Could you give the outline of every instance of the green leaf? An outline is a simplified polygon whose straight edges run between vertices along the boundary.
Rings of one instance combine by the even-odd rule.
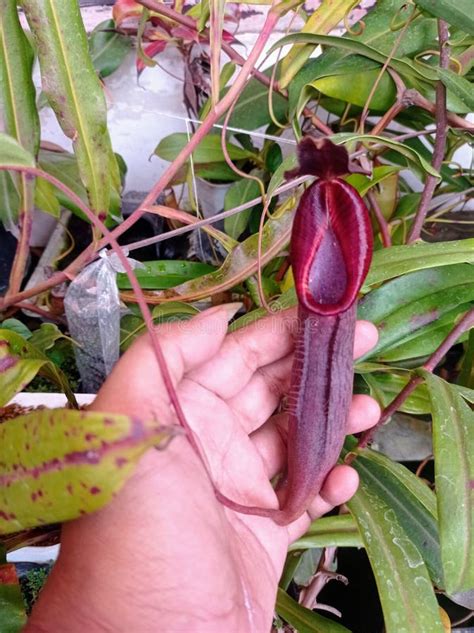
[[[95,70],[104,78],[114,73],[120,66],[132,48],[132,43],[130,38],[120,33],[115,30],[115,24],[113,20],[106,20],[96,26],[90,35],[89,40],[89,47],[90,53]]]
[[[0,11],[0,99],[3,111],[4,130],[19,142],[21,146],[33,156],[36,156],[39,147],[40,129],[39,118],[36,106],[36,92],[32,77],[34,57],[30,44],[21,26],[15,0],[5,0]],[[11,179],[17,184],[20,195],[19,204],[10,216],[11,220],[15,221],[19,212],[27,214],[31,214],[33,207],[35,183],[24,174],[12,174]]]
[[[388,282],[366,295],[358,304],[358,317],[375,322],[379,331],[379,340],[375,348],[368,353],[364,358],[376,358],[380,360],[389,360],[404,358],[399,349],[394,356],[389,353],[401,344],[412,342],[418,337],[422,337],[421,343],[426,354],[436,349],[439,338],[439,331],[433,342],[427,339],[427,332],[434,323],[438,329],[443,324],[443,331],[449,331],[460,312],[466,311],[467,304],[474,300],[473,266],[469,264],[460,264],[450,266],[436,267],[409,273]],[[421,355],[418,350],[411,350],[409,345],[405,350],[410,359]],[[441,324],[440,320],[447,317]]]
[[[34,57],[30,44],[21,26],[15,0],[4,0],[0,14],[0,95],[3,107],[3,112],[6,132],[16,139],[21,146],[33,156],[37,153],[39,146],[40,127],[38,113],[36,107],[36,92],[32,77]]]
[[[43,353],[52,348],[57,340],[65,337],[64,335],[55,324],[49,323],[42,323],[40,327],[32,333],[29,339],[30,344]]]
[[[82,183],[76,158],[75,156],[67,152],[54,152],[45,150],[41,150],[39,154],[40,167],[48,173],[57,178],[67,186],[86,203],[88,202],[87,192]],[[75,215],[88,222],[88,220],[77,206],[72,203],[68,197],[63,194],[64,193],[54,187],[55,195],[61,206],[71,210]],[[111,187],[110,192],[110,198],[109,217],[120,215],[120,198],[115,190]]]
[[[461,240],[433,243],[419,242],[409,245],[403,245],[379,250],[374,253],[372,264],[362,290],[367,293],[371,287],[384,281],[413,271],[459,263],[474,263],[474,238]]]
[[[1,346],[0,349],[0,407],[4,406],[31,381],[47,361],[40,359],[19,359],[16,355],[12,354],[8,348]]]
[[[30,414],[9,420],[0,425],[1,446],[11,448],[3,451],[0,467],[0,480],[3,492],[0,519],[0,533],[5,534],[33,527],[70,520],[97,510],[109,502],[133,472],[135,463],[149,447],[163,445],[173,434],[173,429],[162,427],[155,421],[145,421],[120,415],[61,409],[49,410],[38,410]]]
[[[16,223],[18,218],[18,211],[20,207],[20,199],[17,187],[15,185],[16,178],[12,177],[12,174],[6,171],[0,171],[0,220],[6,229],[13,232],[17,229]]]
[[[22,594],[15,567],[13,563],[0,564],[0,611],[1,629],[2,633],[20,633],[27,622],[27,618]]]
[[[72,140],[82,181],[87,189],[90,205],[96,214],[109,212],[111,186],[119,190],[120,180],[117,162],[113,154],[107,127],[107,111],[104,95],[89,54],[88,43],[77,0],[63,0],[59,3],[52,0],[22,0],[21,4],[25,12],[37,47],[42,79],[42,87],[65,135]]]
[[[55,187],[49,182],[41,178],[36,179],[35,193],[35,197],[34,199],[36,207],[49,214],[59,219],[60,213],[60,205],[55,193]]]
[[[386,633],[445,633],[440,620],[439,610],[426,565],[414,538],[414,533],[419,530],[418,539],[429,533],[425,526],[416,525],[410,513],[406,513],[403,505],[405,501],[410,501],[419,513],[424,509],[417,501],[417,495],[406,495],[407,489],[403,481],[390,478],[390,473],[386,472],[383,480],[379,481],[371,468],[373,464],[367,465],[367,460],[361,465],[358,458],[352,463],[360,475],[360,484],[357,492],[348,504],[350,510],[356,520],[374,573],[383,610]],[[400,489],[396,492],[399,485],[407,498],[400,497]],[[394,487],[390,490],[385,487],[388,482]],[[425,514],[424,519],[430,518]]]
[[[202,140],[193,153],[193,159],[195,163],[202,163],[225,162],[225,158],[222,151],[220,134],[209,134]],[[156,148],[154,153],[164,160],[172,161],[187,144],[189,140],[187,133],[174,133],[162,139]],[[253,153],[234,144],[228,142],[226,146],[230,157],[233,160],[247,159],[253,157]]]
[[[455,384],[450,383],[453,388],[468,402],[471,404],[474,404],[474,389],[469,388],[461,385]],[[470,330],[470,333],[474,333],[474,330]]]
[[[358,173],[351,174],[344,179],[355,188],[356,188],[361,196],[365,196],[368,191],[400,171],[398,167],[383,165],[374,167],[371,178],[362,174],[356,174]]]
[[[315,612],[305,608],[292,599],[286,592],[279,588],[278,590],[276,607],[277,613],[300,633],[351,633],[348,629],[340,624],[322,616]]]
[[[13,318],[8,318],[0,323],[1,329],[7,329],[17,333],[25,339],[29,339],[32,335],[31,330],[24,324],[20,320]]]
[[[157,260],[153,261],[143,262],[144,268],[136,268],[135,274],[140,285],[143,289],[157,290],[171,288],[177,285],[200,276],[214,271],[216,267],[200,262],[169,260]],[[117,284],[120,290],[130,290],[132,287],[126,274],[120,272],[117,276]]]
[[[362,542],[357,525],[351,514],[344,514],[335,516],[325,517],[313,521],[308,531],[299,539],[290,545],[289,551],[315,548],[330,547],[362,547]]]
[[[444,587],[443,571],[441,559],[437,517],[436,496],[425,482],[410,471],[404,466],[373,450],[365,449],[358,453],[357,459],[352,463],[359,475],[371,492],[382,498],[390,507],[398,522],[412,542],[422,555],[432,580],[439,589]]]
[[[336,73],[322,77],[306,85],[304,95],[307,102],[308,90],[312,89],[325,95],[360,107],[365,105],[376,81],[380,73],[381,67],[365,70],[359,68],[364,65],[355,57],[344,60],[346,73],[342,72],[342,62]],[[394,103],[396,96],[396,90],[394,82],[388,73],[384,72],[376,90],[370,101],[370,110],[385,111]]]
[[[448,69],[438,68],[437,69],[437,73],[439,77],[448,90],[449,90],[465,104],[468,112],[473,111],[474,109],[474,91],[472,82]]]
[[[232,77],[236,69],[236,65],[232,62],[228,62],[222,66],[219,81],[220,86],[220,90],[223,91],[225,87]],[[204,105],[199,113],[199,117],[202,122],[205,119],[211,110],[212,102],[211,98],[209,98]],[[189,10],[187,14],[188,16],[192,13]]]
[[[257,182],[252,179],[241,179],[231,186],[226,194],[224,202],[224,209],[225,211],[236,207],[249,201],[259,197],[260,193],[260,188]],[[249,218],[255,206],[224,219],[224,228],[226,233],[235,239],[238,239],[247,226]]]
[[[291,170],[295,168],[297,164],[297,159],[296,154],[291,154],[285,158],[277,169],[272,176],[269,183],[267,190],[267,196],[272,197],[275,191],[285,180],[285,172]]]
[[[454,191],[463,191],[471,185],[469,179],[459,175],[459,170],[451,168],[448,164],[443,164],[439,171],[443,183],[448,183]],[[433,150],[418,139],[413,137],[412,139],[406,139],[403,144],[408,147],[414,150],[430,164]],[[409,166],[409,164],[400,153],[389,150],[384,152],[383,156],[387,160],[403,166]],[[408,194],[401,197],[400,204],[406,198],[412,201],[415,197],[419,200],[420,194]],[[416,211],[417,204],[413,210]]]
[[[441,553],[448,594],[471,590],[474,585],[474,501],[473,497],[474,467],[474,413],[454,387],[442,379],[424,370],[419,371],[424,378],[428,389],[432,407],[433,445],[435,460],[435,479],[440,527]]]
[[[460,30],[474,35],[474,20],[471,0],[457,0],[454,2],[451,0],[414,0],[415,4],[424,10],[430,13],[436,17],[444,19],[450,24],[459,28]]]
[[[215,162],[213,163],[196,163],[194,166],[195,175],[203,179],[211,181],[216,181],[220,183],[227,183],[237,181],[241,178],[226,162]]]
[[[255,78],[251,78],[240,95],[236,103],[229,121],[229,126],[235,128],[250,131],[272,123],[268,104],[269,96],[269,89]],[[271,96],[273,108],[273,113],[276,120],[283,124],[287,121],[288,113],[288,100],[277,93],[273,92]],[[271,74],[271,69],[264,71],[264,73],[268,78]],[[226,95],[226,89],[222,95]],[[222,124],[223,119],[219,120]]]
[[[474,330],[470,330],[468,336],[468,340],[466,345],[461,367],[457,382],[461,385],[463,385],[468,388],[474,388]]]
[[[313,13],[309,17],[301,29],[302,32],[317,33],[328,33],[338,25],[351,10],[354,4],[349,0],[323,0]],[[315,47],[310,45],[303,46],[299,45],[295,45],[285,56],[281,64],[281,73],[279,83],[282,88],[287,87],[290,82],[298,71],[310,56]]]
[[[385,363],[396,364],[401,361],[425,358],[432,354],[439,346],[464,314],[472,307],[473,303],[465,303],[456,306],[453,310],[448,310],[436,320],[420,327],[404,336],[399,340],[382,350],[377,356],[378,360]],[[466,340],[467,334],[465,333],[460,336],[458,343]]]
[[[8,371],[1,374],[6,383],[5,389],[12,394],[7,398],[6,391],[0,390],[0,402],[5,403],[26,386],[38,372],[58,386],[65,394],[73,408],[78,406],[65,374],[39,349],[14,331],[0,329],[0,354],[9,360],[3,361]],[[18,379],[15,374],[8,374],[12,371],[21,371],[21,375]],[[15,379],[12,383],[8,383],[8,377],[13,375]]]
[[[35,160],[32,154],[26,150],[11,136],[4,133],[0,132],[0,166],[25,167],[35,167]]]

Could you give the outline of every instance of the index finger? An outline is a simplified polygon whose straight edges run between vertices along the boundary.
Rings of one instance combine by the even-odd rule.
[[[189,378],[223,398],[228,399],[243,389],[256,371],[260,368],[271,364],[283,358],[293,351],[297,328],[297,316],[296,309],[289,309],[272,314],[228,335],[218,352],[213,358],[188,374]]]

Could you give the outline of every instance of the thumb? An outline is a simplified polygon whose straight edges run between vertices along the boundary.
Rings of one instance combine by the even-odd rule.
[[[116,365],[99,392],[91,408],[98,410],[128,414],[143,415],[145,411],[156,410],[156,405],[168,402],[168,397],[156,356],[152,346],[149,334],[145,334],[135,341]],[[202,312],[188,321],[172,322],[159,325],[156,330],[166,363],[174,384],[178,383],[186,373],[212,358],[219,350],[225,338],[228,323],[241,306],[240,302],[220,305]]]

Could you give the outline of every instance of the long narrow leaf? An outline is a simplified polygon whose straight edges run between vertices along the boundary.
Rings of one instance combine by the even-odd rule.
[[[88,43],[77,0],[62,0],[58,2],[51,0],[22,0],[21,4],[24,9],[37,46],[42,78],[42,86],[50,104],[54,110],[63,131],[72,141],[77,158],[81,178],[87,190],[91,207],[98,214],[107,214],[109,209],[111,185],[118,189],[120,181],[117,163],[112,151],[110,139],[107,131],[105,98],[90,57]]]
[[[328,517],[323,517],[314,521],[307,532],[290,546],[289,551],[327,547],[360,547],[363,545],[357,525],[352,515],[347,514]]]
[[[348,505],[358,524],[375,577],[384,614],[386,633],[444,633],[439,614],[439,609],[423,557],[401,517],[400,510],[404,499],[394,499],[392,494],[388,494],[383,485],[358,464],[359,458],[353,462],[358,471],[361,481],[358,491]],[[412,521],[409,515],[406,520]]]
[[[443,572],[441,560],[437,518],[436,497],[427,484],[402,465],[393,461],[381,453],[367,449],[360,452],[354,464],[360,476],[371,489],[384,499],[391,508],[399,523],[406,533],[408,537],[421,554],[428,569],[432,581],[441,589],[444,585]]]
[[[417,243],[409,245],[395,246],[377,251],[374,254],[372,265],[362,290],[366,292],[373,286],[387,280],[409,272],[440,266],[462,263],[474,263],[474,238],[462,240],[433,243]]]
[[[295,628],[298,633],[350,633],[348,629],[340,624],[322,616],[319,614],[303,607],[290,597],[286,592],[279,588],[278,591],[276,609],[279,615]]]
[[[35,101],[36,94],[32,78],[32,71],[34,58],[33,52],[20,24],[15,0],[3,0],[0,12],[0,97],[3,107],[5,131],[18,141],[23,148],[35,156],[38,150],[40,133],[39,118]],[[6,187],[10,178],[17,184],[19,193],[19,205],[14,211],[14,215],[8,218],[9,222],[14,222],[18,218],[22,230],[18,247],[11,274],[11,289],[14,293],[19,289],[27,263],[31,216],[33,210],[35,182],[25,174],[15,174],[10,176],[6,175],[1,179]]]
[[[428,372],[420,370],[427,385],[432,405],[433,435],[433,444],[435,460],[435,477],[440,527],[441,552],[447,589],[450,594],[470,590],[474,584],[474,413],[455,388],[442,379]]]
[[[474,19],[472,9],[472,4],[471,0],[437,0],[414,0],[415,4],[424,10],[439,18],[446,20],[450,24],[457,27],[463,31],[474,35]]]

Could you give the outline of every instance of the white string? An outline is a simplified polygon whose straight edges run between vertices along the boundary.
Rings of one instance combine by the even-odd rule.
[[[297,146],[297,141],[293,139],[289,139],[279,136],[270,135],[241,128],[238,128],[227,126],[227,130],[234,133],[248,134],[251,136],[258,138],[272,140],[277,142],[294,146]],[[159,114],[175,120],[185,121],[187,130],[190,123],[201,125],[202,121],[197,120],[190,118],[163,112]],[[221,130],[224,126],[216,123],[213,127]],[[188,139],[189,137],[189,130],[188,132]]]

